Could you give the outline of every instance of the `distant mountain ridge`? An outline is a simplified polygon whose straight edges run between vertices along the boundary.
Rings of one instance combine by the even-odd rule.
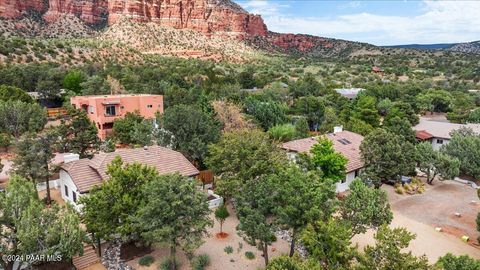
[[[381,47],[388,48],[397,48],[412,49],[435,50],[445,50],[458,52],[471,53],[480,53],[480,41],[472,41],[474,42],[453,43],[449,43],[427,44],[411,44],[401,45],[383,46]]]

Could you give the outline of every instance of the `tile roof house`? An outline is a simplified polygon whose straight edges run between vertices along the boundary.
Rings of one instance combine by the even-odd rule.
[[[95,156],[91,159],[78,159],[64,163],[61,167],[60,172],[60,183],[62,198],[67,201],[78,207],[76,204],[78,197],[88,193],[93,187],[101,185],[104,181],[108,180],[107,167],[117,155],[126,163],[138,163],[150,166],[155,167],[159,174],[178,173],[184,176],[193,177],[199,174],[198,170],[180,153],[164,147],[155,146],[132,149],[121,149],[111,153],[101,153]]]
[[[341,154],[348,159],[346,167],[346,178],[342,181],[336,184],[336,192],[343,192],[348,189],[348,185],[352,182],[354,178],[358,176],[361,169],[363,168],[364,164],[361,158],[360,145],[363,140],[363,136],[349,131],[344,131],[336,126],[335,131],[336,132],[324,135],[333,142],[333,147],[335,151]],[[310,138],[300,139],[284,143],[281,147],[289,152],[289,158],[294,159],[298,153],[309,153],[310,149],[317,143],[319,137],[308,137]]]
[[[450,133],[463,127],[472,129],[475,133],[480,134],[480,124],[459,124],[447,122],[443,122],[431,120],[424,118],[420,118],[420,123],[413,127],[416,134],[416,138],[421,141],[430,141],[434,149],[438,150],[443,145],[447,144],[451,138]]]

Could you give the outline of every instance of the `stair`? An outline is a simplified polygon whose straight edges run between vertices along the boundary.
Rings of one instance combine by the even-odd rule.
[[[97,251],[90,245],[86,245],[88,246],[84,246],[84,252],[82,256],[77,256],[73,258],[73,263],[77,270],[84,269],[91,265],[98,263],[100,259],[97,255]]]

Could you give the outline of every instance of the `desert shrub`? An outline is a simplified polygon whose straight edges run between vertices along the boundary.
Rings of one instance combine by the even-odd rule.
[[[170,270],[173,262],[174,263],[175,263],[177,270],[180,264],[177,262],[179,261],[173,261],[169,258],[165,258],[161,263],[159,267],[159,270]]]
[[[150,266],[154,261],[154,260],[153,256],[149,255],[147,255],[139,259],[139,265],[144,266]]]
[[[225,251],[228,255],[229,254],[233,253],[233,247],[229,246],[228,246],[224,248],[224,253]]]
[[[192,263],[192,269],[195,270],[202,270],[206,268],[206,267],[210,265],[210,259],[209,255],[205,254],[198,255],[200,256],[195,257]]]
[[[255,258],[255,254],[253,252],[249,251],[248,251],[246,252],[245,253],[245,257],[250,260],[253,260]]]
[[[401,185],[397,185],[399,186],[395,187],[395,192],[398,194],[404,194],[404,189]]]
[[[292,140],[295,138],[297,132],[294,125],[288,124],[284,124],[282,125],[278,125],[271,127],[268,131],[269,136],[273,139],[279,141],[284,142]]]

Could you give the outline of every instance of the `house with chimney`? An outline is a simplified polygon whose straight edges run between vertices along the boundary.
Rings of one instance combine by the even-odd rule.
[[[334,132],[321,136],[325,136],[332,141],[334,150],[344,156],[348,161],[346,165],[346,178],[336,184],[336,192],[339,193],[347,191],[351,182],[357,177],[358,177],[364,165],[364,164],[361,158],[360,145],[364,138],[363,136],[353,132],[343,130],[343,127],[339,126],[334,128]],[[298,153],[310,153],[310,150],[318,141],[319,136],[317,136],[292,141],[284,143],[281,147],[287,151],[289,159],[295,161]]]
[[[461,128],[467,128],[472,129],[475,133],[480,135],[480,124],[461,124],[446,122],[437,121],[431,120],[424,118],[420,118],[419,123],[413,127],[416,137],[417,141],[426,141],[430,142],[435,150],[439,150],[442,146],[448,143],[451,139],[451,134],[452,132]]]
[[[164,108],[162,95],[138,94],[122,94],[120,95],[105,95],[83,96],[76,96],[71,98],[70,102],[73,107],[77,109],[82,109],[86,111],[89,118],[97,126],[99,138],[103,140],[112,132],[113,124],[114,120],[124,117],[127,112],[137,112],[146,119],[155,119],[156,113],[163,113]]]
[[[194,178],[200,173],[181,153],[170,149],[158,146],[152,146],[148,147],[131,149],[120,149],[111,153],[101,153],[96,155],[91,159],[79,159],[77,154],[69,154],[64,157],[64,163],[60,168],[59,186],[63,200],[72,204],[78,210],[82,209],[78,202],[80,197],[88,195],[90,190],[108,180],[107,167],[116,157],[120,157],[124,163],[138,163],[150,166],[155,168],[159,174],[179,173],[184,176]]]

